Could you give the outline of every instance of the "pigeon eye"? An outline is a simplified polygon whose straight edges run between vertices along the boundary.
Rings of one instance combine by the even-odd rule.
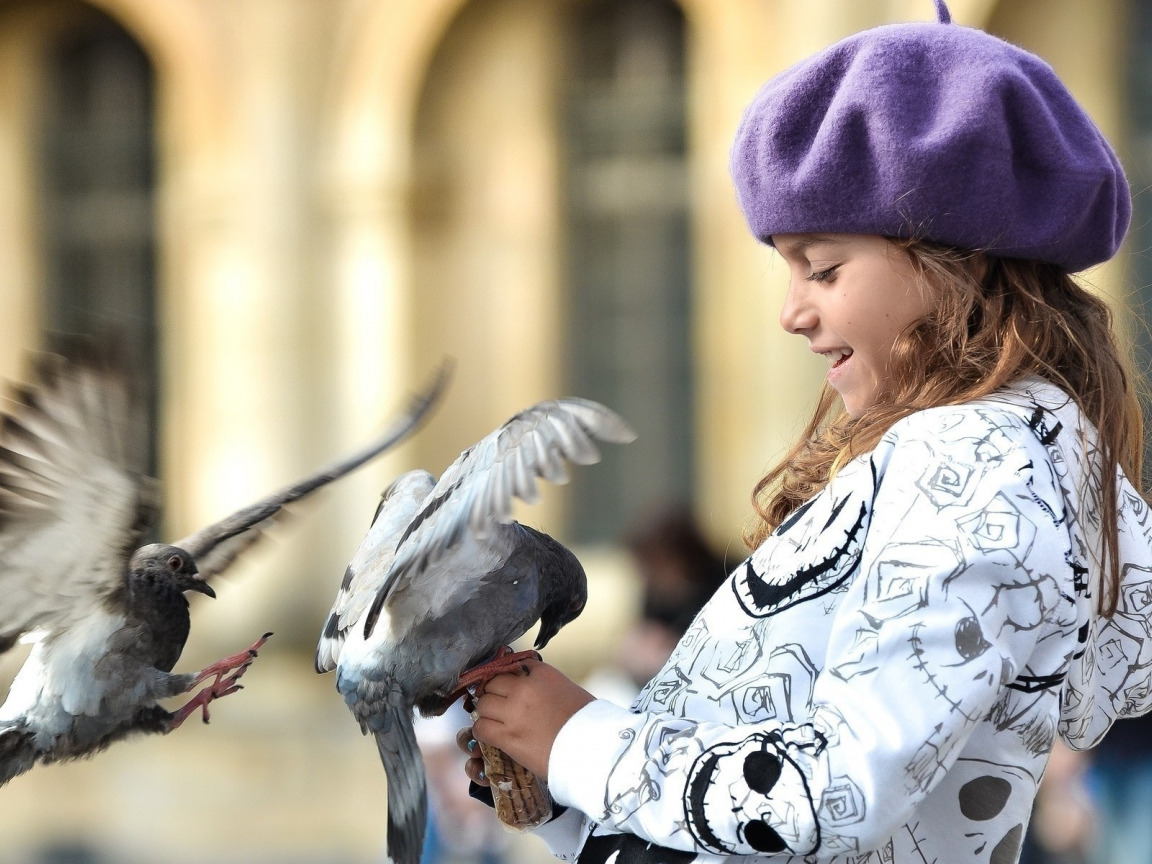
[[[172,556],[168,561],[168,565],[170,569],[174,572],[178,571],[181,567],[182,563],[181,559],[177,556]]]

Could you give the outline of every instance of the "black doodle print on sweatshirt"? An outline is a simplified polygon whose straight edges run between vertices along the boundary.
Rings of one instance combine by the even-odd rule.
[[[869,510],[865,502],[853,502],[853,496],[847,496],[835,504],[818,536],[819,551],[817,560],[790,570],[776,564],[762,573],[756,566],[754,556],[746,560],[730,583],[742,608],[750,615],[757,618],[771,617],[800,603],[820,597],[840,587],[857,571]],[[785,523],[781,533],[792,527]],[[812,560],[810,551],[805,560]]]
[[[615,864],[688,864],[696,858],[696,853],[671,849],[648,842],[632,834],[611,834],[590,837],[585,844],[580,856],[580,864],[606,864],[611,861]]]
[[[757,733],[738,743],[721,745],[704,752],[693,765],[684,804],[688,827],[699,844],[712,851],[733,854],[748,851],[765,854],[776,854],[788,851],[806,853],[820,847],[816,809],[803,768],[796,761],[798,754],[819,752],[824,747],[823,738],[816,734],[811,745],[797,747],[776,733]],[[777,786],[782,787],[784,800],[805,800],[804,813],[798,814],[790,825],[780,821],[771,805]],[[732,849],[719,835],[727,829],[721,826],[733,819],[737,822],[737,834],[749,850]]]
[[[953,860],[1011,864],[1019,855],[1029,808],[1057,733],[1074,743],[1093,742],[1114,716],[1144,710],[1152,698],[1152,512],[1124,480],[1119,491],[1122,584],[1118,614],[1107,621],[1092,613],[1099,591],[1100,491],[1084,481],[1097,446],[1073,402],[1043,382],[1043,398],[1022,387],[985,402],[921,412],[895,424],[872,453],[847,463],[824,490],[797,509],[736,572],[698,617],[688,636],[636,702],[637,720],[603,719],[603,730],[626,740],[607,773],[587,788],[591,805],[588,842],[580,864],[684,864],[727,856],[852,864],[926,864]],[[703,850],[695,855],[664,848],[664,843]]]

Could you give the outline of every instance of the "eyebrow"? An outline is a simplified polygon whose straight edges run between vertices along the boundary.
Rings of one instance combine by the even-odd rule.
[[[797,256],[804,254],[810,247],[821,244],[836,244],[840,242],[838,239],[830,235],[802,235],[799,239],[783,245],[781,250]]]

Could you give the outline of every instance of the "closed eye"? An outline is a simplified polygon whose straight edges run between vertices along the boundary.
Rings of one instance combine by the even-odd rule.
[[[841,264],[837,264],[820,271],[816,271],[806,277],[806,281],[821,282],[826,282],[831,281],[836,271],[840,268]]]

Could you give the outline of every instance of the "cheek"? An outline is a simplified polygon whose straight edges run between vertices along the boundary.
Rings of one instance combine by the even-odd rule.
[[[866,310],[856,310],[854,318],[861,348],[874,361],[885,362],[890,357],[896,340],[912,325],[923,318],[928,309],[917,297],[915,301],[896,305],[888,304],[880,304],[868,314]]]
[[[897,329],[893,324],[890,310],[879,308],[853,309],[845,319],[845,326],[849,332],[845,334],[856,352],[869,356],[873,356],[891,345]]]

